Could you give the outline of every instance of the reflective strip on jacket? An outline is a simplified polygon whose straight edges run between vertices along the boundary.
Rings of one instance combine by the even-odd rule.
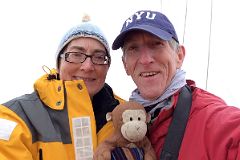
[[[113,94],[111,89],[106,83],[102,90],[97,94],[96,100],[95,102],[93,97],[93,104],[100,105],[94,109],[83,80],[69,81],[60,81],[50,77],[46,74],[34,83],[35,92],[14,99],[0,106],[0,160],[80,160],[91,159],[92,154],[98,143],[103,140],[112,133],[113,127],[111,122],[106,122],[104,113],[110,111],[123,100]],[[103,110],[102,113],[98,115],[98,123],[95,119],[94,110],[99,108]],[[96,123],[99,124],[100,128],[96,128]],[[100,96],[98,94],[103,94],[105,96]]]
[[[192,104],[188,122],[185,131],[179,154],[178,160],[240,160],[240,109],[235,107],[227,106],[225,102],[220,98],[208,92],[196,87],[194,81],[186,81],[191,88],[192,92]],[[164,144],[164,140],[167,134],[168,128],[172,118],[172,114],[177,102],[178,96],[177,92],[172,99],[172,106],[167,109],[163,109],[159,114],[156,120],[155,120],[150,128],[150,134],[149,138],[156,152],[159,160],[159,157]]]

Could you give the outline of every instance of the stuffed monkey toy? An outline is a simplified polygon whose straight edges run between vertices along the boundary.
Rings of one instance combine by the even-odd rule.
[[[154,149],[153,149],[149,140],[146,135],[147,129],[147,124],[150,120],[150,115],[146,113],[146,112],[143,106],[136,102],[132,101],[128,101],[118,105],[114,110],[106,115],[107,121],[108,121],[112,120],[114,128],[114,131],[112,135],[107,139],[98,145],[98,146],[94,154],[94,160],[111,160],[111,151],[113,151],[116,147],[127,148],[125,147],[135,148],[133,147],[142,148],[144,151],[144,160],[156,160],[156,155]],[[126,158],[128,155],[125,154]]]

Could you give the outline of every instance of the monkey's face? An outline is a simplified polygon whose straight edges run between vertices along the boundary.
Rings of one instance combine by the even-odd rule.
[[[121,128],[121,132],[124,138],[131,142],[137,142],[143,139],[146,134],[147,130],[147,125],[146,120],[147,122],[147,116],[145,112],[143,110],[139,109],[134,109],[136,110],[125,110],[122,115],[123,123]]]

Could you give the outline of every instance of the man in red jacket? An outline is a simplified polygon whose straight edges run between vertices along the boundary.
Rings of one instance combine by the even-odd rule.
[[[213,160],[240,159],[240,109],[228,106],[222,99],[206,91],[196,87],[194,82],[185,79],[185,73],[181,68],[185,55],[185,51],[184,46],[180,45],[174,27],[167,17],[163,13],[147,10],[143,10],[135,13],[129,18],[124,23],[121,31],[114,41],[112,47],[113,50],[121,48],[123,52],[122,60],[127,74],[131,76],[137,87],[132,93],[130,100],[134,100],[144,105],[146,110],[151,114],[152,118],[149,128],[149,137],[158,157],[162,159],[197,160]],[[180,95],[185,88],[190,95],[189,113],[184,115],[182,114],[186,109],[187,104],[184,99],[181,106],[177,104],[183,99]],[[184,125],[180,118],[187,117],[185,126],[182,131],[182,139],[176,131],[177,128]],[[180,146],[176,153],[170,151],[178,145]],[[175,124],[175,132],[170,129]],[[170,142],[165,138],[170,136]],[[164,146],[168,146],[166,150]],[[178,112],[178,109],[183,111]]]

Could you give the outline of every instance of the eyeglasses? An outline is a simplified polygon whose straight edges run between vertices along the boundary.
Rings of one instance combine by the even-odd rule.
[[[74,63],[79,64],[77,63],[82,63],[89,57],[91,60],[93,64],[100,65],[104,65],[109,64],[110,60],[110,58],[105,54],[107,53],[101,52],[97,52],[93,55],[88,55],[84,53],[80,52],[67,52],[62,54],[59,56],[65,59],[65,61],[66,61],[70,63]]]

